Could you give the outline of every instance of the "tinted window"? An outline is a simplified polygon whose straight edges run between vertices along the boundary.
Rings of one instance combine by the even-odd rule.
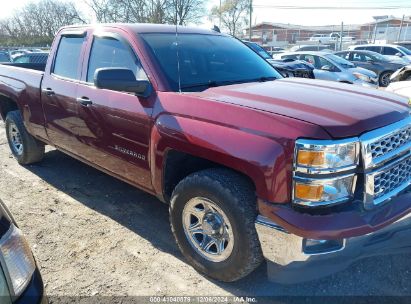
[[[335,67],[335,65],[326,59],[322,57],[317,57],[316,67],[317,69],[321,69],[326,66],[330,67],[332,69],[336,68]]]
[[[78,79],[77,70],[82,46],[84,39],[83,37],[67,37],[63,36],[60,41],[60,42],[55,60],[53,73],[57,75],[72,79]]]
[[[352,55],[352,60],[350,61],[362,62],[366,61],[365,58],[365,57],[364,53],[353,52]],[[347,59],[346,57],[345,59]]]
[[[390,47],[383,47],[383,54],[386,55],[397,55],[395,54],[400,53],[397,49]]]
[[[27,55],[23,55],[23,56],[16,57],[14,60],[15,63],[29,63],[29,57]]]
[[[157,62],[168,81],[173,91],[179,91],[179,81],[181,84],[181,89],[187,91],[200,91],[206,89],[210,86],[222,85],[226,84],[257,81],[262,78],[283,78],[271,65],[252,50],[237,39],[231,37],[220,35],[184,34],[179,34],[177,40],[175,34],[171,33],[148,33],[141,35],[146,43],[148,48]]]
[[[364,49],[366,50],[373,51],[379,53],[381,52],[381,47],[379,46],[369,46]]]
[[[349,60],[349,52],[344,52],[340,53],[336,53],[335,55],[336,55],[343,58],[347,60]]]
[[[96,70],[100,68],[126,68],[133,71],[137,79],[148,79],[140,63],[129,47],[125,45],[117,39],[106,37],[95,37],[90,55],[87,77],[87,82],[94,82],[94,75]]]

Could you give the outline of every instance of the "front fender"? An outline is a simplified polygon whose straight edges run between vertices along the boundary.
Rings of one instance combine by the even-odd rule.
[[[275,140],[249,131],[187,117],[174,116],[169,114],[162,114],[156,121],[151,133],[151,158],[153,183],[156,193],[162,193],[163,177],[163,169],[167,150],[172,149],[209,160],[245,174],[254,182],[258,197],[272,202],[283,203],[290,201],[291,169],[291,164],[294,146],[294,142],[289,140]]]

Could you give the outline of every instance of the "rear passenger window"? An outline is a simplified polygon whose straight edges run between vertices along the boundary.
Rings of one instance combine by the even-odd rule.
[[[54,66],[53,73],[60,76],[72,79],[78,79],[77,71],[78,65],[80,58],[80,54],[85,37],[67,37],[63,36],[60,41],[55,60]]]
[[[92,83],[94,82],[94,75],[96,70],[100,68],[126,68],[132,70],[136,77],[136,79],[148,79],[139,61],[129,48],[120,41],[110,37],[95,37],[93,43],[90,55],[87,77],[87,82]]]
[[[384,47],[383,50],[383,54],[386,55],[395,55],[400,52],[396,49],[391,47]]]

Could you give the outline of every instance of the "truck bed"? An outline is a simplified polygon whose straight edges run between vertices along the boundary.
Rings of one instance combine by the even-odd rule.
[[[0,101],[2,101],[4,96],[9,96],[12,100],[16,101],[22,114],[25,119],[25,125],[31,134],[45,138],[44,121],[44,116],[42,111],[41,98],[41,85],[44,73],[43,71],[28,68],[18,67],[11,65],[0,65]]]

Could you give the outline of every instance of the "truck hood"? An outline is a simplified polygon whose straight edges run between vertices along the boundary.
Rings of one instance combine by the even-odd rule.
[[[269,82],[241,84],[211,88],[203,92],[193,93],[200,97],[251,108],[297,119],[321,126],[334,138],[357,136],[364,132],[390,124],[409,116],[408,102],[407,98],[379,90],[363,88],[347,84],[326,81],[297,78],[288,78]]]

